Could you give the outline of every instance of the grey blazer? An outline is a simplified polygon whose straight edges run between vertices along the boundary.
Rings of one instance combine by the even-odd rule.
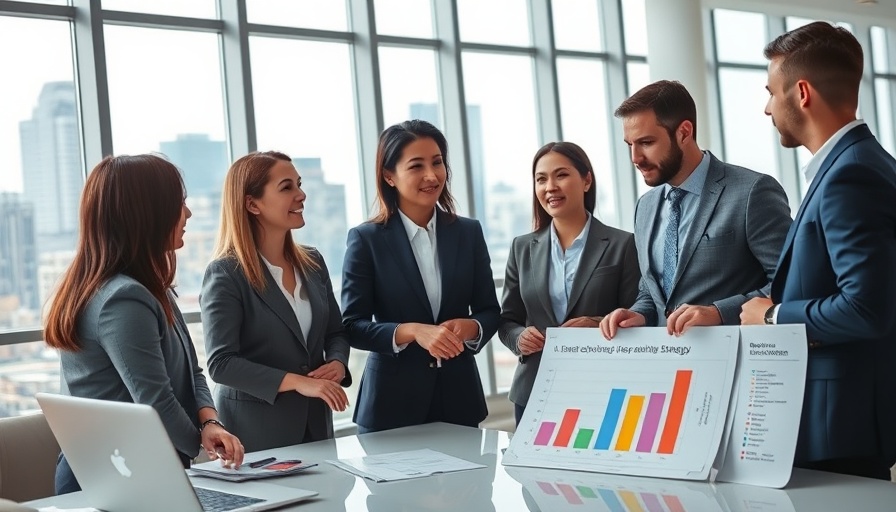
[[[262,265],[267,285],[262,293],[253,289],[235,258],[224,258],[213,261],[206,270],[200,296],[201,314],[210,375],[217,384],[215,396],[221,420],[230,432],[238,436],[248,452],[334,437],[332,412],[322,399],[305,397],[294,391],[279,393],[278,388],[287,372],[305,375],[328,361],[338,360],[348,367],[349,343],[343,332],[340,310],[335,300],[327,268],[320,254],[313,249],[311,253],[321,268],[308,271],[301,276],[311,305],[312,319],[308,339],[304,338],[294,311],[266,267]],[[351,377],[347,369],[342,386],[350,385]]]
[[[790,210],[785,192],[774,178],[748,169],[723,163],[710,153],[710,165],[694,221],[681,245],[679,262],[669,299],[664,296],[661,281],[662,269],[650,268],[650,240],[663,200],[661,187],[657,187],[644,194],[638,202],[635,217],[635,237],[642,276],[637,300],[630,309],[645,316],[648,326],[663,326],[667,315],[681,304],[707,305],[713,304],[719,309],[724,325],[739,325],[741,305],[751,298],[770,295],[770,285],[785,238],[791,223]]]
[[[574,317],[605,315],[617,308],[629,306],[637,295],[640,272],[632,233],[606,226],[593,218],[570,294],[566,316],[560,320],[554,317],[548,290],[548,283],[551,251],[549,226],[514,239],[508,259],[503,292],[501,319],[498,332],[502,343],[521,359],[516,369],[509,396],[513,403],[523,406],[527,403],[540,364],[541,352],[522,357],[516,341],[527,326],[533,326],[543,332],[548,327],[555,327]]]
[[[184,456],[194,458],[199,452],[198,410],[203,407],[215,407],[185,323],[172,296],[168,294],[174,313],[174,325],[168,325],[162,305],[142,284],[130,277],[120,274],[113,277],[100,287],[78,318],[78,332],[83,348],[78,352],[60,351],[62,377],[71,396],[147,404],[158,412],[175,448]]]

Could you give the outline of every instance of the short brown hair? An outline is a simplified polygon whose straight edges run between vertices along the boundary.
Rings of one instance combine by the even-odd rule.
[[[785,79],[785,88],[791,87],[800,79],[807,80],[828,104],[835,107],[857,107],[859,88],[863,72],[863,50],[856,38],[846,29],[818,21],[798,28],[780,35],[765,47],[764,54],[767,59],[783,58],[780,69]]]
[[[696,140],[697,131],[696,118],[696,106],[692,97],[685,87],[678,81],[661,80],[645,86],[623,102],[614,112],[614,116],[618,118],[625,118],[649,110],[656,115],[658,123],[666,129],[670,136],[674,139],[674,134],[683,121],[690,121],[693,127],[692,136]]]

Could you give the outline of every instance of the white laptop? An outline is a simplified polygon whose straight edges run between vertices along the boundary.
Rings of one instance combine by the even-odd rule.
[[[317,492],[258,482],[233,483],[202,479],[201,487],[192,485],[156,411],[147,405],[37,393],[36,397],[60,446],[89,501],[89,506],[110,512],[153,512],[162,511],[195,512],[255,511],[268,510],[316,496]]]

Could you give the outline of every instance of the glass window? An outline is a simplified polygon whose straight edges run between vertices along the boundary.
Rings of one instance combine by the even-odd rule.
[[[628,94],[631,95],[650,83],[649,65],[645,62],[630,62],[627,64],[628,82]]]
[[[0,347],[0,417],[18,416],[37,412],[41,409],[33,396],[36,392],[60,393],[60,365],[57,351],[48,348],[43,341],[10,345]]]
[[[520,46],[527,46],[531,44],[528,4],[527,0],[457,0],[460,39],[465,42],[485,43]]]
[[[379,51],[381,87],[385,127],[410,119],[422,119],[430,122],[436,126],[441,127],[441,112],[439,101],[435,52],[427,49],[397,48],[393,47],[380,47]],[[409,72],[413,78],[409,79]]]
[[[376,0],[374,5],[375,11],[376,29],[378,34],[424,38],[432,38],[434,34],[432,8],[430,0]]]
[[[484,216],[480,215],[491,259],[494,277],[503,277],[511,242],[514,237],[531,231],[532,171],[532,158],[539,147],[535,107],[534,83],[531,57],[467,52],[462,57],[469,125],[472,180],[474,193],[486,197]]]
[[[102,0],[102,9],[109,10],[146,13],[164,15],[204,18],[217,18],[216,0],[161,0],[145,1],[123,0]]]
[[[623,24],[625,48],[626,54],[630,55],[647,56],[647,28],[645,0],[622,0]]]
[[[8,79],[0,80],[0,149],[6,158],[0,169],[0,331],[40,327],[40,308],[47,300],[58,278],[70,262],[70,251],[75,245],[78,232],[78,205],[84,178],[79,127],[80,121],[76,98],[72,60],[70,23],[66,22],[7,17],[0,17],[0,49],[27,48],[27,51],[0,51],[0,69],[6,70]]]
[[[349,27],[348,22],[346,0],[329,0],[325,1],[313,0],[246,0],[247,18],[248,22],[262,24],[340,31],[347,31]]]
[[[768,74],[762,70],[749,70],[720,68],[719,73],[719,82],[726,162],[743,166],[756,171],[771,175],[780,181],[780,177],[775,154],[775,146],[778,142],[777,133],[772,124],[771,119],[763,113],[769,96],[765,88]]]
[[[896,80],[882,79],[874,79],[875,96],[877,105],[877,111],[878,138],[885,149],[892,155],[896,155],[896,134],[894,134],[893,97],[893,93],[896,88]]]
[[[766,26],[766,18],[765,14],[718,9],[713,9],[713,16],[717,57],[720,62],[758,64],[765,66],[767,62],[763,54],[763,50],[768,41]]]
[[[566,50],[601,51],[603,47],[602,42],[602,26],[597,2],[590,0],[554,0],[551,4],[553,11],[553,17],[554,39],[556,48]]]
[[[259,150],[280,150],[290,155],[302,178],[302,187],[307,195],[305,206],[306,225],[292,234],[297,243],[318,247],[325,260],[337,300],[341,297],[342,268],[348,228],[361,223],[367,217],[361,198],[361,179],[372,179],[361,175],[358,157],[350,47],[346,44],[257,37],[250,37],[250,50],[258,146]],[[355,385],[347,391],[351,406],[356,403],[357,388],[368,353],[363,351],[353,351],[349,363]],[[336,413],[336,419],[350,419],[352,407],[341,413]],[[284,56],[289,56],[289,65],[284,65]]]
[[[887,44],[888,37],[886,29],[877,26],[871,28],[871,38],[873,65],[873,71],[876,73],[888,73],[890,68],[889,63],[889,58]]]
[[[115,26],[106,26],[105,30],[113,146],[116,154],[132,154],[161,151],[182,171],[187,191],[187,203],[194,213],[187,225],[184,248],[178,252],[177,278],[179,301],[183,310],[198,310],[198,296],[205,269],[211,258],[218,221],[217,203],[229,159],[226,140],[223,96],[217,34]]]
[[[604,63],[600,61],[566,58],[559,58],[557,62],[559,94],[563,136],[564,140],[576,143],[584,149],[590,160],[595,173],[596,201],[596,216],[606,224],[612,226],[618,226],[619,222],[614,191],[615,172],[610,155],[609,136],[609,124],[612,111],[607,104],[607,98]]]

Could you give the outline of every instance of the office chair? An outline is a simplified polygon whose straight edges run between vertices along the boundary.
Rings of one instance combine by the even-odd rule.
[[[54,495],[54,480],[56,463],[60,448],[43,414],[39,413],[31,415],[5,418],[0,418],[0,499],[22,502]]]

